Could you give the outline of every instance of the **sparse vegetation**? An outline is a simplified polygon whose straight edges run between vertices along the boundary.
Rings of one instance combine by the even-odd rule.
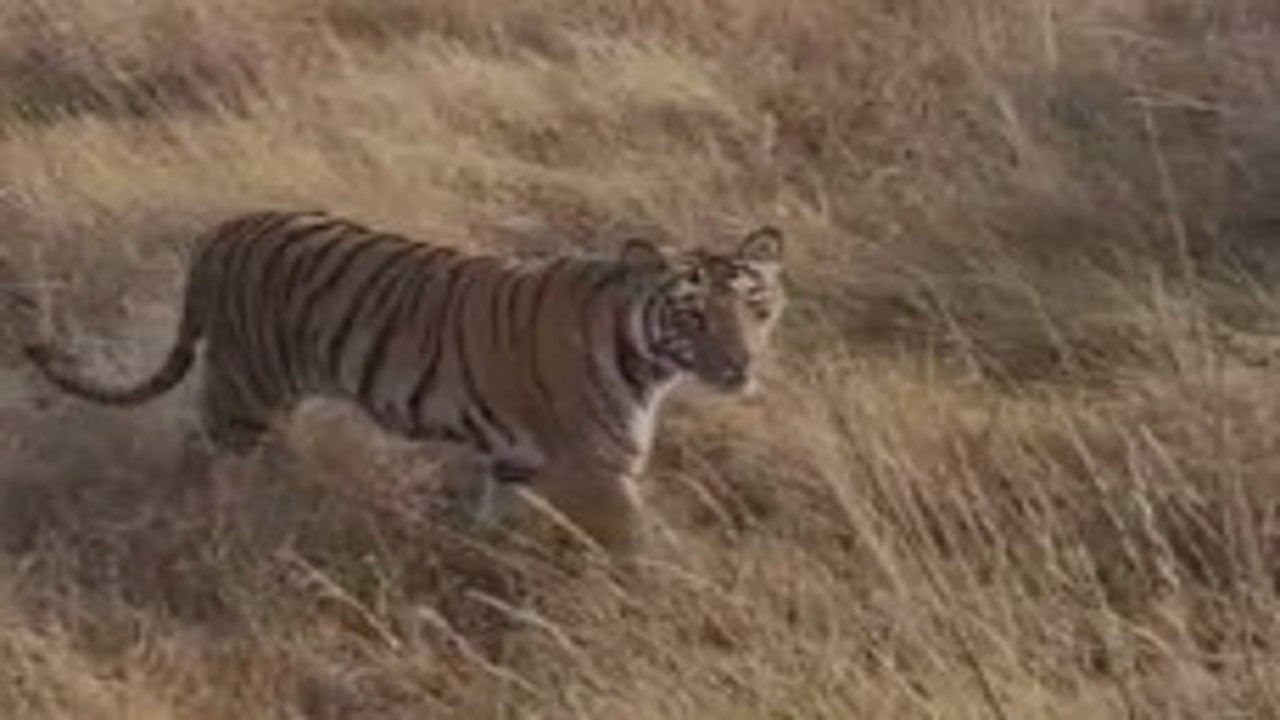
[[[1193,718],[1280,717],[1280,443],[1280,383],[1271,361],[1280,274],[1280,5],[1271,0],[1002,0],[785,2],[337,0],[12,0],[0,12],[0,249],[56,308],[40,318],[105,372],[135,377],[153,365],[172,333],[184,247],[199,229],[230,212],[268,205],[322,207],[428,239],[507,251],[610,249],[632,232],[688,243],[769,220],[789,231],[793,303],[762,398],[680,404],[665,417],[647,487],[664,531],[643,586],[622,588],[589,565],[513,544],[488,547],[449,522],[441,487],[462,476],[448,452],[403,447],[339,408],[318,405],[288,429],[296,462],[243,479],[230,523],[209,512],[206,491],[177,471],[188,393],[123,414],[55,398],[0,346],[0,718],[79,718]]]

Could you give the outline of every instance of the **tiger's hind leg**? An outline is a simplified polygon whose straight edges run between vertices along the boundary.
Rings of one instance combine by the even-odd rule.
[[[279,399],[253,402],[232,373],[226,371],[214,360],[205,369],[199,404],[200,433],[188,437],[189,476],[207,486],[215,526],[220,529],[228,527],[241,513],[237,511],[245,481],[256,474],[254,470],[266,463],[270,469],[275,456],[284,452],[272,428],[273,420],[286,403]]]

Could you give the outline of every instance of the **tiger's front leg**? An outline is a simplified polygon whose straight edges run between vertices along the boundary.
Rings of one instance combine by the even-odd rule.
[[[586,463],[576,464],[562,463],[545,469],[528,484],[532,494],[546,502],[552,512],[571,526],[570,531],[583,537],[601,550],[623,569],[632,570],[645,544],[643,519],[644,505],[632,475],[628,472],[593,467]]]
[[[588,463],[557,462],[538,469],[511,463],[493,462],[479,491],[472,514],[473,523],[483,530],[491,530],[501,525],[517,525],[537,516],[589,545],[597,547],[622,566],[630,569],[644,544],[642,528],[643,503],[629,474],[598,469],[587,471]]]
[[[472,512],[472,522],[483,531],[493,531],[512,514],[512,510],[518,499],[519,489],[528,486],[538,471],[534,468],[503,460],[489,460],[481,483],[481,487]]]

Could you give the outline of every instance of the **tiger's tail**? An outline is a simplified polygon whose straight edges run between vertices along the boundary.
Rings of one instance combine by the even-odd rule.
[[[193,277],[189,282],[177,336],[162,366],[152,374],[132,385],[121,387],[107,385],[81,375],[71,368],[72,364],[67,356],[47,342],[41,341],[27,343],[23,349],[27,357],[53,385],[70,394],[99,404],[125,406],[143,403],[172,389],[187,375],[195,360],[197,344],[204,334],[204,314],[201,310]]]
[[[195,356],[195,343],[179,343],[174,345],[161,368],[155,373],[132,386],[122,387],[111,387],[81,376],[61,366],[61,356],[47,344],[31,344],[24,348],[26,355],[51,383],[72,395],[101,404],[114,405],[133,405],[147,401],[171,389],[185,377],[193,363]]]

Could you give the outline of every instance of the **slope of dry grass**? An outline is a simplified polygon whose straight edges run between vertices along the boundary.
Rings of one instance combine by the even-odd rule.
[[[225,522],[177,469],[190,389],[133,412],[108,411],[54,398],[0,347],[0,716],[20,718],[782,717],[1268,717],[1280,714],[1277,389],[1272,364],[1280,182],[1280,10],[1269,0],[1014,0],[774,2],[443,1],[18,0],[0,11],[0,248],[55,306],[39,323],[56,329],[104,375],[133,377],[149,368],[170,338],[185,243],[210,220],[261,204],[324,207],[427,239],[506,251],[607,249],[637,231],[680,243],[722,238],[763,220],[788,229],[794,299],[764,397],[750,402],[689,397],[665,417],[648,485],[661,529],[643,586],[623,589],[592,567],[521,546],[490,547],[454,527],[438,486],[464,474],[451,453],[405,447],[336,407],[311,407],[287,432],[296,460],[241,479],[237,514]]]

